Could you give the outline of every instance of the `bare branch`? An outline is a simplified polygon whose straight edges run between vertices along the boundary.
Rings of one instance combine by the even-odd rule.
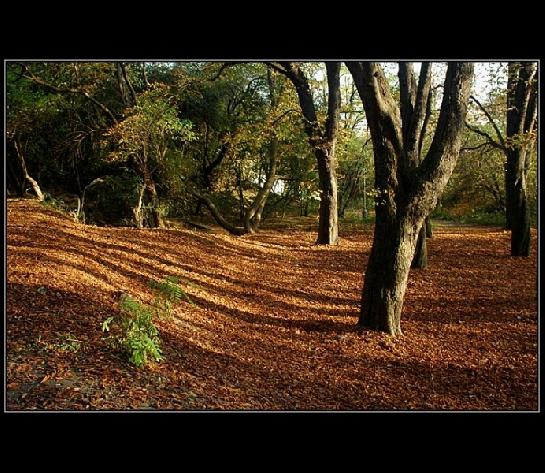
[[[471,100],[477,104],[477,105],[483,112],[493,127],[495,131],[498,138],[500,144],[504,147],[505,147],[505,141],[499,129],[494,120],[490,114],[480,102],[472,95],[471,94],[470,99]]]
[[[483,148],[484,147],[492,147],[491,143],[487,141],[476,146],[470,147],[462,147],[460,150],[461,153],[465,152],[472,151]]]
[[[230,233],[237,236],[243,235],[247,233],[245,229],[241,227],[236,227],[228,222],[221,214],[217,208],[211,200],[207,196],[200,194],[194,190],[190,190],[190,193],[206,205],[206,206],[216,221],[219,225]]]
[[[466,120],[465,125],[467,128],[475,133],[479,134],[481,136],[485,137],[490,145],[503,151],[505,151],[505,146],[497,142],[487,133],[483,131],[478,128],[471,125],[470,125]]]
[[[266,65],[276,71],[288,77],[288,71],[283,67],[276,63],[272,62],[265,62]]]
[[[218,79],[227,68],[242,64],[244,64],[244,62],[224,62],[218,71],[213,77],[208,80],[213,81],[214,81]]]

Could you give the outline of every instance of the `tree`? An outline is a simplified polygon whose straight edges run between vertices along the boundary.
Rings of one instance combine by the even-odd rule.
[[[530,224],[527,193],[527,181],[530,164],[530,150],[534,143],[537,124],[537,72],[536,63],[530,62],[509,62],[508,67],[506,127],[505,138],[489,111],[474,97],[470,97],[485,115],[494,130],[495,138],[488,132],[482,129],[466,123],[469,129],[486,138],[488,144],[503,151],[506,157],[505,172],[505,193],[506,225],[511,231],[511,256],[530,256]]]
[[[295,87],[304,119],[304,128],[307,135],[308,141],[316,156],[320,186],[320,196],[319,223],[317,244],[336,244],[338,237],[337,194],[337,187],[335,149],[341,100],[340,93],[340,62],[326,62],[326,68],[328,87],[327,118],[323,129],[319,122],[315,103],[308,80],[302,68],[294,62],[268,63],[268,65],[286,76]]]
[[[154,86],[140,96],[138,104],[131,109],[128,116],[112,128],[109,133],[114,139],[117,148],[112,154],[112,159],[123,160],[132,159],[135,164],[135,168],[142,180],[142,184],[137,205],[134,210],[135,218],[138,227],[142,227],[146,224],[151,227],[159,227],[163,225],[161,213],[159,207],[159,199],[154,178],[154,174],[163,161],[168,150],[175,141],[189,141],[195,137],[191,129],[191,122],[179,119],[176,110],[169,102],[170,98],[165,88],[160,86]]]
[[[413,103],[403,103],[403,113],[394,99],[382,68],[377,63],[357,62],[347,62],[347,66],[352,75],[363,103],[372,139],[374,152],[376,197],[375,202],[376,217],[373,243],[364,280],[361,309],[358,325],[396,335],[401,334],[400,318],[407,281],[420,230],[424,221],[436,204],[455,166],[461,144],[461,133],[465,119],[473,74],[472,63],[454,62],[449,63],[444,83],[443,98],[436,128],[430,148],[421,162],[417,162],[420,125],[430,88],[429,79],[430,65],[423,65],[416,91],[412,87],[407,91],[414,94],[414,109],[408,112],[406,107]]]
[[[277,170],[279,163],[279,152],[280,142],[279,135],[283,135],[281,122],[291,110],[281,110],[287,104],[283,103],[284,91],[284,83],[275,79],[273,72],[267,68],[266,73],[268,104],[264,109],[265,114],[253,123],[246,123],[244,129],[235,128],[228,138],[229,147],[222,147],[216,159],[211,164],[222,161],[229,150],[236,151],[238,156],[234,161],[233,166],[236,176],[236,184],[239,196],[239,216],[243,226],[235,226],[227,220],[209,197],[204,193],[194,189],[193,193],[200,202],[204,203],[218,224],[234,235],[242,235],[256,232],[260,225],[264,209],[269,195],[277,179]],[[242,93],[232,101],[228,107],[232,112],[246,101],[250,102],[255,101],[251,95],[259,95],[258,89],[250,89],[261,80],[261,74],[249,80],[248,85]],[[252,168],[252,163],[257,165],[251,175],[250,184],[260,183],[258,189],[249,206],[245,207],[244,187],[243,182],[244,166]],[[209,182],[203,182],[205,189],[210,187]],[[243,159],[252,155],[258,159]],[[245,118],[251,117],[252,113],[247,113]]]

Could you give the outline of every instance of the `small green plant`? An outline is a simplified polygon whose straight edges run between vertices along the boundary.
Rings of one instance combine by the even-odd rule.
[[[138,367],[145,365],[151,359],[158,362],[162,360],[162,354],[158,332],[153,322],[153,314],[151,310],[132,297],[124,295],[120,301],[120,307],[123,313],[118,317],[110,317],[102,323],[102,330],[105,332],[111,332],[109,339],[123,351],[127,356],[129,361]]]
[[[152,305],[148,306],[127,295],[123,295],[120,300],[121,315],[107,318],[102,324],[102,331],[110,333],[108,340],[115,346],[121,349],[127,356],[129,361],[139,368],[152,360],[158,362],[162,360],[161,342],[158,331],[154,323],[154,319],[172,315],[173,304],[179,302],[182,298],[192,302],[179,285],[177,278],[168,276],[162,282],[150,281],[149,285],[155,294],[155,298]]]

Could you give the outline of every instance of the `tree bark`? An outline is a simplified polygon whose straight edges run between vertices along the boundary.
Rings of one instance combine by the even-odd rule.
[[[149,212],[150,216],[150,228],[160,228],[164,226],[163,220],[160,214],[159,207],[159,200],[155,184],[150,178],[145,183],[145,190],[147,198],[147,201],[151,207]]]
[[[334,166],[335,162],[334,155],[334,147],[324,150],[318,149],[314,151],[318,159],[318,170],[320,186],[320,195],[319,218],[318,237],[316,243],[330,245],[337,243],[338,235],[337,200],[337,181]]]
[[[512,212],[511,217],[511,256],[519,256],[528,257],[530,254],[530,227],[529,212],[526,187],[526,172],[523,171],[519,173],[518,180],[514,183],[512,195],[511,208]]]
[[[133,209],[133,212],[137,228],[143,228],[144,224],[144,218],[142,210],[143,203],[145,190],[145,186],[143,185],[142,184],[139,194],[137,204]]]
[[[416,243],[418,232],[414,232],[418,226],[416,221],[399,220],[392,215],[384,208],[377,207],[377,211],[373,244],[366,271],[362,297],[360,317],[358,322],[359,326],[386,332],[395,336],[402,334],[400,323],[403,301],[410,269],[410,264]]]
[[[218,224],[223,228],[227,230],[230,234],[234,235],[239,236],[243,235],[247,233],[245,228],[241,227],[237,227],[231,224],[224,218],[216,207],[210,199],[206,196],[193,191],[193,195],[202,201],[206,206]]]
[[[418,237],[416,245],[413,259],[411,264],[411,268],[418,269],[422,269],[427,267],[427,257],[428,259],[427,250],[427,246],[426,242],[427,234],[426,224],[424,223],[421,228]]]
[[[269,195],[276,181],[276,177],[278,158],[278,150],[279,142],[277,138],[273,137],[270,142],[268,150],[269,164],[269,169],[267,173],[266,179],[263,185],[259,190],[252,204],[244,216],[244,226],[249,233],[256,232],[260,225],[262,213]]]

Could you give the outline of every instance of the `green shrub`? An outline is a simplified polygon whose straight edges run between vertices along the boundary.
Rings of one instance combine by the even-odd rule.
[[[129,361],[137,367],[145,365],[151,360],[158,362],[163,359],[161,347],[161,342],[158,331],[154,323],[154,319],[171,316],[173,305],[184,299],[193,304],[190,298],[180,287],[178,278],[169,275],[160,282],[152,280],[148,284],[156,296],[152,305],[148,306],[127,295],[123,295],[120,300],[121,315],[110,317],[102,323],[102,330],[110,333],[109,340],[126,355]]]
[[[101,330],[109,332],[113,329],[110,340],[124,352],[130,362],[139,367],[147,364],[150,358],[157,362],[162,360],[162,353],[160,345],[160,340],[157,329],[154,324],[152,311],[131,297],[124,295],[120,301],[120,305],[122,312],[119,317],[110,317],[103,322]]]

